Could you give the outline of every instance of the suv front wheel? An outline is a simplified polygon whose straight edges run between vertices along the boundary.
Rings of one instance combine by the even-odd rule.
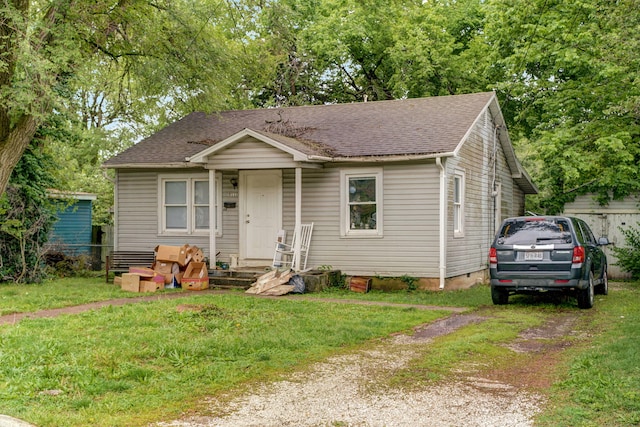
[[[589,271],[588,286],[584,289],[578,289],[577,294],[578,307],[582,309],[588,309],[593,307],[594,303],[594,295],[595,293],[593,272]]]
[[[606,268],[605,267],[603,274],[602,280],[602,284],[598,285],[595,290],[597,294],[598,293],[604,295],[608,295],[608,273]]]

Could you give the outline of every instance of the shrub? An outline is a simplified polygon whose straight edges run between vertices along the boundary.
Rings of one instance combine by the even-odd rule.
[[[625,271],[631,273],[633,280],[640,280],[640,229],[631,228],[625,229],[619,228],[625,237],[626,247],[614,247],[613,250],[618,260],[616,265],[620,266]]]

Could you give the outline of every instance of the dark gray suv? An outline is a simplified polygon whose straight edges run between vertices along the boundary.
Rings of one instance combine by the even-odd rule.
[[[546,292],[550,291],[569,293],[576,296],[579,308],[589,308],[593,306],[595,293],[608,294],[607,260],[601,246],[610,244],[605,236],[597,240],[586,223],[578,218],[555,216],[508,217],[502,224],[491,247],[489,255],[491,292],[493,304],[508,304],[509,294]]]

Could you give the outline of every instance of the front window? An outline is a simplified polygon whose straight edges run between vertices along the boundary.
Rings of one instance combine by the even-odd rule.
[[[341,175],[342,189],[342,210],[343,214],[341,231],[343,236],[382,236],[382,169],[368,169],[361,171],[342,171]]]
[[[188,210],[187,197],[187,181],[165,181],[164,186],[164,200],[165,222],[165,228],[168,230],[176,230],[187,231],[187,214]]]
[[[221,178],[217,173],[215,192],[216,196],[215,204],[211,207],[210,198],[209,180],[205,178],[182,178],[160,177],[160,214],[161,234],[170,234],[174,233],[187,234],[210,231],[210,209],[216,209],[216,231],[219,235],[219,229],[221,186]]]

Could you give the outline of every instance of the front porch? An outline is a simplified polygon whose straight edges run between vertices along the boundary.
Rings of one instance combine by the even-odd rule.
[[[209,269],[209,282],[211,288],[226,289],[248,289],[264,274],[271,271],[271,267],[243,267],[236,269]],[[331,286],[339,286],[342,276],[340,270],[311,270],[297,273],[302,277],[305,283],[305,292],[319,292]]]

